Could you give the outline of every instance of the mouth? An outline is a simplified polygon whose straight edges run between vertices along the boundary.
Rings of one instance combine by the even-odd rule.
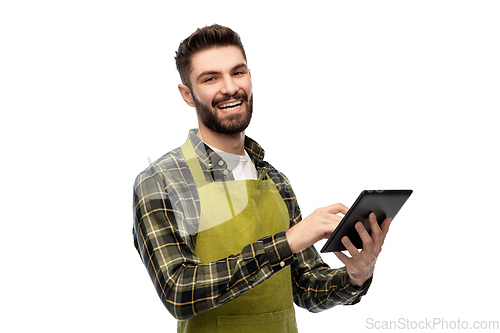
[[[239,112],[243,104],[243,100],[237,100],[235,101],[231,101],[222,103],[216,106],[220,111],[227,114]]]

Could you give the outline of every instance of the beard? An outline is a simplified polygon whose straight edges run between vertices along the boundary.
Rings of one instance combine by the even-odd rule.
[[[243,132],[249,126],[253,111],[253,95],[252,93],[249,99],[247,93],[243,91],[219,100],[213,99],[211,108],[208,106],[199,102],[195,96],[193,100],[198,115],[203,125],[211,130],[221,134],[230,135]],[[247,103],[246,109],[236,114],[226,115],[223,117],[218,114],[216,110],[216,105],[232,99],[243,99],[244,103]]]

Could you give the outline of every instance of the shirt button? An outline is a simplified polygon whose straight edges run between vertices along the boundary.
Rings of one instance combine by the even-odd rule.
[[[351,295],[356,295],[358,293],[356,292],[351,292]]]
[[[228,171],[226,168],[225,171],[224,169],[222,173],[226,176],[227,176],[229,172]]]
[[[285,266],[285,262],[283,261],[282,262],[281,260],[280,265],[282,268]]]
[[[217,163],[221,166],[224,165],[224,161],[222,160],[221,160]]]
[[[212,168],[212,164],[210,162],[208,165],[209,168]]]

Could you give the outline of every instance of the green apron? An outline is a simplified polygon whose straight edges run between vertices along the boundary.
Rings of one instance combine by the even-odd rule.
[[[200,225],[195,246],[195,252],[202,263],[213,262],[231,255],[240,253],[245,246],[265,236],[273,235],[289,228],[289,216],[286,206],[273,181],[268,176],[266,180],[254,180],[207,182],[189,138],[181,148],[196,184],[200,199],[201,207]],[[185,321],[178,321],[178,332],[222,332],[243,333],[247,332],[274,333],[297,332],[294,309],[290,267],[286,267],[251,290],[220,306]]]

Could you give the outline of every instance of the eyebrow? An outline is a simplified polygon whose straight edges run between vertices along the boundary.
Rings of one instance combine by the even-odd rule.
[[[219,71],[205,71],[201,73],[200,73],[196,79],[197,82],[201,77],[209,75],[217,75],[222,73]],[[234,71],[243,67],[247,68],[247,64],[245,63],[241,63],[236,65],[229,71]]]

